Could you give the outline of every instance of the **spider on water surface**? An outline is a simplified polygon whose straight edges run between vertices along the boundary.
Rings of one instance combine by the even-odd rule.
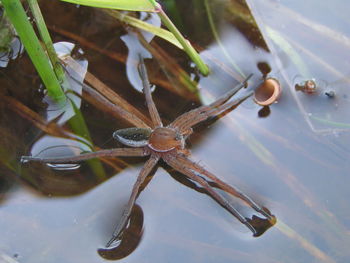
[[[192,127],[197,124],[210,118],[214,117],[235,107],[253,94],[251,92],[235,100],[230,101],[230,98],[246,85],[247,81],[251,75],[243,82],[225,94],[209,105],[205,105],[189,111],[176,118],[172,123],[165,127],[163,125],[151,95],[150,84],[148,79],[145,65],[142,58],[140,57],[139,72],[143,82],[143,89],[147,105],[152,121],[153,127],[143,128],[130,128],[118,130],[113,133],[113,137],[121,143],[130,148],[115,148],[86,153],[82,153],[76,156],[60,158],[46,158],[27,156],[22,156],[22,162],[34,161],[46,163],[54,163],[59,164],[74,163],[93,158],[102,157],[113,157],[117,156],[124,157],[136,156],[140,157],[145,156],[150,156],[141,170],[133,187],[131,195],[123,213],[119,223],[113,233],[113,236],[107,244],[108,248],[115,240],[120,240],[124,229],[126,227],[141,186],[145,179],[151,172],[161,158],[171,167],[189,178],[205,189],[210,196],[248,228],[250,229],[254,236],[258,236],[271,226],[275,224],[276,220],[275,216],[270,213],[268,209],[259,205],[246,195],[233,186],[229,185],[208,171],[198,164],[189,159],[190,152],[185,148],[185,141],[192,132]],[[227,193],[241,199],[256,211],[265,217],[265,228],[263,229],[258,225],[254,227],[253,220],[245,217],[229,203],[227,199],[211,186],[202,176],[204,176],[212,181],[221,189]]]

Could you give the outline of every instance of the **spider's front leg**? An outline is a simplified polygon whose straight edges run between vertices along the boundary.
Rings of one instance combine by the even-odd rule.
[[[170,126],[178,129],[181,133],[187,132],[193,126],[213,116],[215,116],[225,111],[238,105],[246,99],[251,96],[251,93],[238,99],[231,102],[226,102],[246,85],[248,80],[251,78],[252,74],[250,74],[244,81],[228,92],[220,97],[212,103],[208,105],[204,105],[183,114],[174,120],[170,125]]]
[[[112,237],[107,244],[106,247],[108,247],[115,241],[119,239],[122,233],[126,226],[134,205],[139,192],[140,187],[144,181],[145,179],[151,172],[157,163],[160,157],[159,157],[155,155],[151,155],[150,159],[145,163],[133,187],[131,195],[127,204],[124,210],[121,218],[118,225],[117,226],[114,231]]]
[[[140,54],[139,61],[140,59],[138,68],[140,76],[142,80],[143,87],[143,91],[145,95],[146,102],[147,104],[154,128],[159,127],[163,127],[162,121],[161,120],[157,109],[152,98],[150,84],[147,73],[147,70],[143,59],[141,55]]]
[[[83,153],[79,155],[75,156],[58,158],[47,158],[27,156],[21,156],[21,162],[24,163],[31,161],[46,163],[64,164],[67,163],[75,163],[94,158],[103,157],[133,157],[131,156],[139,157],[146,156],[150,153],[143,148],[117,148],[97,151],[95,152]]]

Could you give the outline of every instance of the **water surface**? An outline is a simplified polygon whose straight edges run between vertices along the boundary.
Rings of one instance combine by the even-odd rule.
[[[127,201],[133,184],[145,158],[121,158],[110,163],[86,162],[75,169],[54,169],[44,164],[19,162],[20,156],[29,154],[35,144],[47,135],[28,117],[29,113],[13,102],[18,102],[45,118],[47,114],[40,82],[26,56],[17,59],[1,70],[2,100],[0,110],[1,156],[0,179],[0,259],[6,262],[52,263],[59,262],[104,262],[106,258],[129,262],[348,262],[350,239],[349,180],[350,136],[349,51],[350,35],[346,1],[320,2],[249,0],[248,4],[252,13],[239,1],[207,1],[180,1],[164,1],[168,12],[180,28],[201,52],[202,57],[211,68],[211,75],[205,78],[196,73],[187,58],[181,51],[158,39],[152,41],[166,51],[168,57],[174,59],[193,80],[198,80],[199,96],[183,91],[179,92],[171,85],[181,85],[175,68],[169,68],[164,75],[164,65],[154,59],[146,61],[152,84],[157,84],[153,97],[164,122],[168,123],[182,113],[203,103],[208,103],[230,89],[250,73],[255,73],[250,85],[257,85],[265,75],[279,79],[284,91],[278,103],[270,106],[266,114],[250,99],[215,122],[211,121],[198,126],[188,142],[194,160],[230,184],[236,185],[260,204],[268,208],[277,218],[277,224],[260,237],[254,239],[249,231],[200,189],[162,164],[140,195],[134,212],[135,224],[130,227],[130,238],[123,251],[100,252],[109,239]],[[126,64],[129,51],[121,37],[127,33],[123,26],[100,11],[54,1],[41,1],[42,9],[55,42],[69,41],[84,51],[81,55],[90,62],[88,70],[147,116],[147,110],[143,96],[131,85],[136,82],[128,77]],[[104,149],[122,146],[111,138],[115,130],[132,126],[127,121],[110,114],[89,101],[83,93],[81,111],[94,145]],[[319,93],[310,95],[294,89],[296,82],[312,78],[320,83]],[[232,198],[232,203],[246,216],[252,216],[251,210]],[[77,146],[65,141],[60,143],[66,150],[65,154],[74,153]],[[332,89],[336,95],[331,99],[323,93]],[[213,22],[211,27],[208,17],[209,11]]]

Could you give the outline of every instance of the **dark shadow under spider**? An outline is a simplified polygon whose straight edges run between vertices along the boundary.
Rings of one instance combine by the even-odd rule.
[[[254,236],[258,236],[271,226],[275,224],[276,219],[266,208],[259,205],[249,197],[233,186],[229,185],[199,165],[188,158],[190,154],[185,147],[185,141],[192,132],[192,127],[197,124],[210,118],[216,116],[237,106],[253,94],[249,91],[246,95],[235,100],[229,101],[229,99],[245,86],[251,75],[243,82],[225,94],[209,105],[205,105],[189,111],[176,118],[172,123],[165,127],[163,125],[151,95],[150,85],[147,74],[146,68],[142,58],[140,57],[139,72],[143,82],[143,89],[147,105],[152,121],[153,127],[143,128],[130,128],[118,130],[113,133],[113,137],[126,146],[131,148],[116,148],[87,153],[83,153],[79,155],[66,158],[45,158],[26,156],[21,157],[22,162],[34,161],[46,163],[74,163],[97,157],[111,157],[150,156],[141,170],[133,187],[131,195],[122,215],[121,220],[114,231],[111,239],[106,246],[109,247],[114,241],[119,240],[126,226],[137,197],[141,186],[145,179],[152,171],[161,158],[171,167],[182,174],[186,175],[188,179],[198,184],[215,200],[223,207],[234,216],[252,232]],[[254,223],[254,220],[246,218],[229,203],[229,201],[210,185],[204,177],[210,179],[217,187],[230,194],[242,200],[259,213],[265,217],[265,229],[260,229],[261,222]],[[132,115],[136,120],[138,116]]]

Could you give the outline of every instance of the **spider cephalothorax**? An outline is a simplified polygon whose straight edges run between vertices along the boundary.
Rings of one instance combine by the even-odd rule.
[[[185,147],[185,140],[192,132],[192,127],[201,122],[233,108],[249,97],[253,92],[247,92],[247,94],[235,100],[230,100],[230,98],[246,85],[248,79],[209,105],[202,106],[183,114],[177,118],[168,126],[164,127],[151,96],[150,85],[148,80],[145,66],[141,58],[139,69],[143,84],[146,101],[154,127],[140,128],[136,127],[118,130],[114,132],[113,137],[123,144],[130,147],[109,149],[86,153],[81,153],[80,155],[66,158],[45,158],[26,156],[22,156],[22,161],[37,161],[47,163],[74,163],[92,158],[101,157],[128,156],[150,156],[144,165],[133,187],[131,195],[122,217],[110,240],[107,245],[108,247],[115,240],[119,239],[123,231],[126,226],[137,197],[140,187],[146,178],[151,172],[161,158],[171,167],[180,172],[205,189],[207,193],[229,212],[252,231],[253,235],[257,236],[261,234],[269,227],[273,225],[276,221],[275,217],[265,208],[260,206],[246,195],[233,186],[229,185],[196,163],[189,159],[189,152]],[[221,189],[227,193],[237,197],[241,199],[256,211],[266,217],[267,222],[264,228],[257,227],[252,224],[252,220],[245,217],[241,214],[214,188],[202,176],[212,181]]]
[[[157,152],[168,152],[172,150],[177,149],[181,150],[184,149],[184,139],[183,137],[176,129],[168,127],[157,127],[151,134],[149,140],[148,147]]]

